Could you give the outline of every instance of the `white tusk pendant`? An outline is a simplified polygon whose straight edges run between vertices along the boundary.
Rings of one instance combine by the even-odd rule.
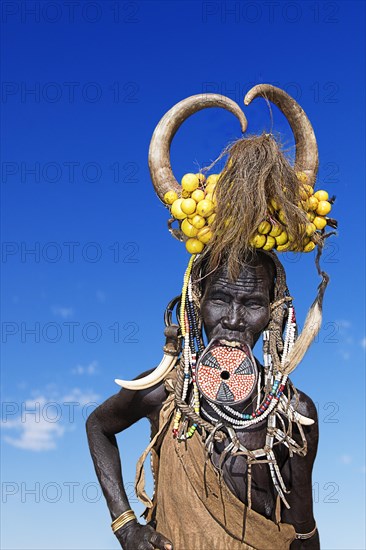
[[[282,411],[287,413],[290,420],[293,421],[297,421],[299,424],[304,425],[310,425],[314,424],[314,420],[310,418],[305,416],[294,410],[293,406],[290,404],[288,404],[288,400],[285,396],[281,396],[279,407]]]
[[[115,379],[115,382],[120,386],[126,389],[133,390],[142,390],[147,389],[161,382],[174,367],[178,359],[176,355],[174,356],[166,354],[165,353],[159,365],[148,375],[139,379],[130,381],[125,380]]]

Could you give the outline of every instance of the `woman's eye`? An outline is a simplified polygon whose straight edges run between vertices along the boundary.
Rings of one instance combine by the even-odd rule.
[[[249,303],[245,305],[247,306],[245,307],[249,307],[251,309],[260,309],[264,307],[263,305],[256,303]]]
[[[212,297],[212,301],[219,302],[226,302],[226,301],[225,297],[220,295],[217,295]]]

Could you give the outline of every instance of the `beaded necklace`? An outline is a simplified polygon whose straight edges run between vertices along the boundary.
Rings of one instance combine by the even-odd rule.
[[[224,454],[233,454],[238,453],[246,455],[249,466],[261,457],[265,457],[268,462],[271,476],[274,486],[285,506],[290,508],[285,496],[287,491],[280,472],[273,449],[275,439],[282,442],[294,452],[302,453],[307,441],[303,438],[303,448],[299,445],[283,431],[276,427],[276,418],[281,418],[278,409],[280,404],[281,413],[286,415],[289,406],[284,394],[288,381],[288,375],[282,373],[280,366],[276,367],[273,363],[270,347],[270,330],[263,331],[264,379],[264,397],[261,401],[261,376],[258,377],[258,384],[256,409],[250,414],[237,411],[228,405],[218,406],[210,400],[210,406],[219,418],[213,417],[201,403],[201,397],[196,380],[196,366],[198,357],[202,354],[205,348],[197,319],[196,308],[193,298],[191,274],[196,255],[192,255],[185,273],[184,278],[180,308],[180,317],[181,335],[184,340],[183,351],[183,382],[181,394],[181,402],[187,402],[189,387],[193,388],[189,404],[196,417],[204,417],[212,423],[212,430],[206,441],[206,448],[209,454],[213,453],[215,434],[220,431],[231,441],[224,449]],[[238,439],[235,432],[267,420],[267,431],[265,447],[261,449],[251,450],[245,448]],[[295,341],[297,334],[295,311],[287,290],[287,296],[279,302],[288,302],[288,316],[280,364],[283,365]],[[177,406],[173,424],[173,437],[183,441],[191,438],[197,429],[199,421],[189,421],[189,418],[182,418],[182,410]]]

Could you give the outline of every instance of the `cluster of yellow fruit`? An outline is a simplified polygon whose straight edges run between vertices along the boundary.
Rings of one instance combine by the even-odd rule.
[[[184,175],[181,181],[182,189],[181,197],[174,191],[168,191],[164,196],[164,202],[170,206],[170,210],[173,217],[180,221],[180,228],[184,235],[188,238],[186,242],[186,248],[189,253],[194,254],[202,252],[203,248],[210,240],[212,236],[211,226],[215,218],[215,203],[214,190],[220,174],[212,174],[206,179],[203,174],[197,174],[189,173]]]
[[[268,250],[274,249],[280,252],[284,251],[311,252],[319,242],[320,234],[327,224],[327,214],[330,213],[332,206],[327,192],[323,190],[315,191],[307,182],[307,178],[306,174],[298,171],[297,176],[301,183],[300,193],[301,201],[298,206],[305,212],[309,221],[304,228],[305,235],[302,248],[296,248],[293,243],[294,239],[287,231],[285,214],[278,203],[273,198],[268,206],[268,217],[259,226],[256,233],[251,240],[250,243],[253,247]]]
[[[164,201],[170,208],[172,216],[180,222],[180,229],[186,237],[186,250],[192,254],[201,253],[205,246],[210,240],[212,236],[212,231],[211,227],[215,218],[215,187],[221,174],[212,174],[206,179],[203,174],[188,173],[184,175],[181,181],[182,189],[180,198],[175,191],[168,191],[164,196]],[[301,202],[299,206],[305,211],[309,221],[304,229],[306,234],[301,251],[310,252],[314,249],[319,239],[319,233],[327,224],[327,215],[331,210],[331,204],[328,200],[328,194],[325,190],[314,191],[312,187],[307,184],[307,175],[298,171],[297,176],[302,185],[300,190]],[[249,245],[266,250],[276,249],[278,251],[300,251],[293,246],[293,237],[287,233],[285,214],[273,198],[268,206],[268,216],[259,226]]]

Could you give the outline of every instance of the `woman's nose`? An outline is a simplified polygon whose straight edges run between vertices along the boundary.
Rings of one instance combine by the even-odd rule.
[[[244,320],[245,313],[241,307],[237,307],[233,303],[228,309],[224,316],[222,318],[221,322],[223,327],[228,329],[235,330],[243,330],[245,327],[245,318]]]

